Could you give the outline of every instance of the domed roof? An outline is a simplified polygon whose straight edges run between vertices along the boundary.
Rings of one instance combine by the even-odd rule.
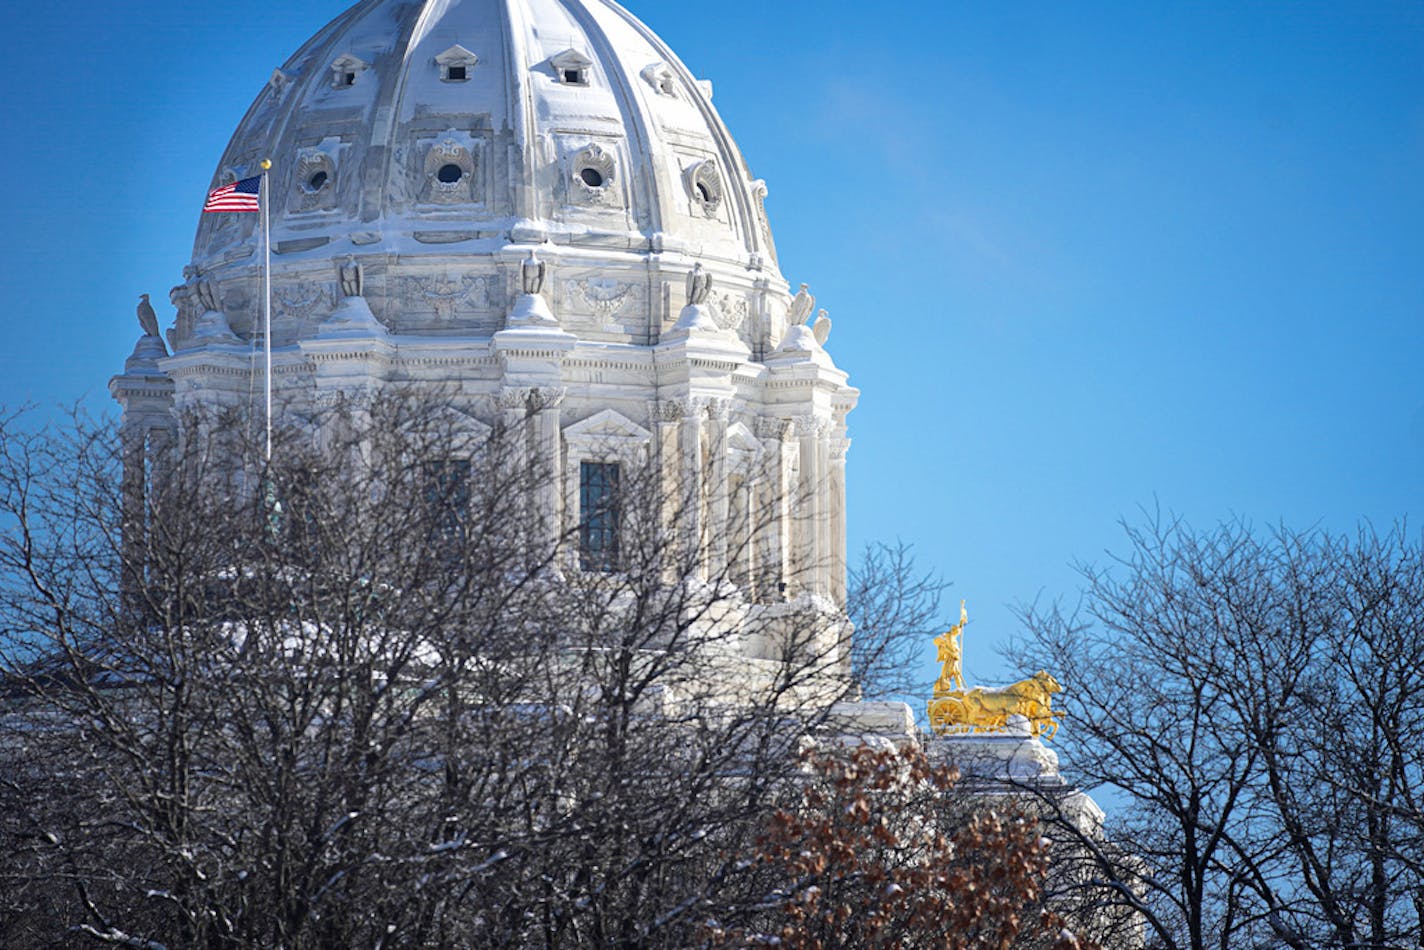
[[[766,188],[754,179],[711,103],[709,85],[698,81],[659,38],[618,4],[603,0],[364,0],[322,29],[275,73],[238,128],[215,175],[214,185],[258,173],[260,160],[271,157],[271,221],[274,250],[290,261],[379,253],[396,260],[425,255],[492,254],[512,242],[595,248],[618,259],[676,252],[745,269],[775,271],[774,249],[762,202]],[[252,259],[252,215],[204,215],[197,234],[192,265],[206,275]]]

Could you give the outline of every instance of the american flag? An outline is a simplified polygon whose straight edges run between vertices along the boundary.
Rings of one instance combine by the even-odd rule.
[[[208,196],[203,209],[203,213],[222,212],[259,212],[259,195],[261,188],[261,176],[256,176],[222,186],[212,191]]]

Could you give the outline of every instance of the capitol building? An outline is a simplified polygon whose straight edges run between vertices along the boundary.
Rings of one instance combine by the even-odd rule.
[[[1038,889],[1050,843],[1026,808],[1050,812],[1097,848],[1104,812],[1062,777],[1051,749],[1060,684],[1046,671],[1001,689],[965,685],[961,661],[966,618],[936,642],[943,665],[925,732],[867,664],[914,657],[933,607],[874,606],[919,596],[905,575],[848,591],[846,490],[849,419],[860,395],[830,355],[831,321],[804,284],[782,276],[767,210],[768,185],[754,176],[700,81],[650,29],[612,0],[359,0],[271,73],[218,161],[172,308],[138,305],[142,335],[109,390],[121,408],[116,454],[92,467],[102,556],[50,558],[76,591],[81,650],[61,618],[53,638],[64,675],[32,676],[17,749],[43,737],[60,767],[28,768],[12,797],[45,828],[72,815],[98,816],[99,835],[44,838],[32,874],[45,883],[53,848],[80,895],[51,907],[46,883],[8,934],[74,933],[130,946],[729,946],[782,920],[792,934],[816,887],[782,893],[767,882],[804,878],[795,801],[860,841],[832,849],[899,875],[982,862],[945,835],[958,828],[983,841],[977,810],[1015,795],[1008,820],[986,811],[1017,867],[1006,927],[1016,933],[1020,909],[1059,901]],[[906,926],[934,929],[963,894],[938,870],[913,886],[865,890],[866,906],[903,910]],[[816,788],[861,796],[879,812],[875,834]],[[838,932],[851,905],[827,891],[827,926]],[[426,425],[424,440],[403,441],[412,418]],[[1093,925],[1101,914],[1062,906]]]
[[[232,137],[214,172],[212,188],[266,174],[268,242],[261,214],[202,214],[184,282],[170,294],[177,316],[162,335],[150,327],[110,390],[121,405],[129,469],[150,465],[185,411],[218,407],[258,413],[268,379],[280,419],[297,423],[335,405],[357,406],[391,387],[429,387],[457,428],[476,443],[496,430],[521,432],[523,450],[547,473],[529,488],[547,538],[577,537],[564,557],[571,570],[599,566],[618,545],[618,528],[589,508],[628,466],[648,464],[670,474],[694,501],[678,514],[702,537],[702,575],[734,582],[746,603],[834,614],[845,603],[847,418],[859,396],[825,348],[831,325],[804,286],[793,292],[780,271],[766,207],[767,184],[755,178],[713,105],[711,84],[698,79],[658,37],[620,6],[605,0],[363,0],[320,31],[272,75]]]

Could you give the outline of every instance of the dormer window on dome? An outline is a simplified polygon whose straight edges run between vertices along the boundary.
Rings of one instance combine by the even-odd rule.
[[[590,69],[593,64],[591,59],[576,50],[569,49],[551,58],[550,62],[560,83],[567,85],[585,86],[589,84]]]
[[[440,79],[445,82],[463,82],[468,80],[478,62],[478,57],[472,52],[460,45],[456,44],[437,56],[435,60],[440,70]]]
[[[355,85],[360,74],[369,68],[370,64],[351,54],[347,53],[337,58],[331,65],[333,87],[338,89],[351,87]]]

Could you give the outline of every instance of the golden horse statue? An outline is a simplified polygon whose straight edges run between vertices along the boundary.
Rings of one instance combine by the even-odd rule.
[[[1011,716],[1022,716],[1028,723],[1031,735],[1051,741],[1064,714],[1051,708],[1052,695],[1063,690],[1055,678],[1043,670],[1029,679],[1001,688],[978,687],[968,690],[964,689],[962,639],[968,618],[965,600],[961,602],[960,622],[934,640],[942,667],[928,710],[932,729],[938,734],[1005,732]]]
[[[929,705],[931,727],[936,733],[943,734],[1005,731],[1011,716],[1022,716],[1027,720],[1031,735],[1048,740],[1052,739],[1064,714],[1051,708],[1051,696],[1063,689],[1055,678],[1045,671],[1040,671],[1029,679],[1001,688],[977,687],[971,690],[956,690],[936,695]]]

